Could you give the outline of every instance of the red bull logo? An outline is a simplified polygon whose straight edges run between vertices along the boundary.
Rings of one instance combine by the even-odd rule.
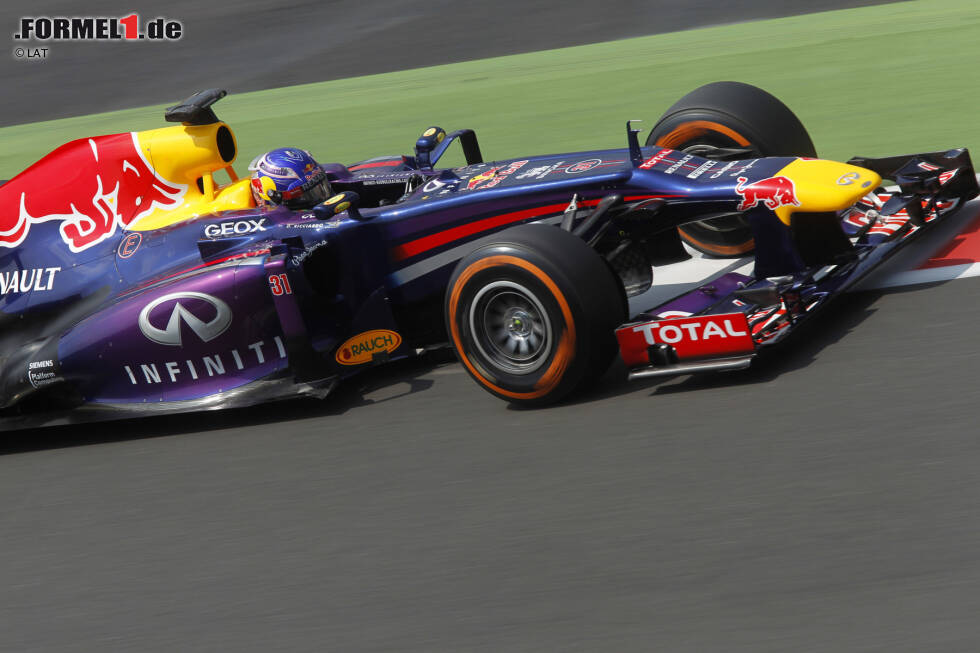
[[[781,175],[760,180],[746,186],[747,177],[738,177],[735,191],[743,198],[737,208],[740,212],[755,207],[761,204],[772,210],[788,205],[797,206],[801,205],[796,195],[794,181]]]
[[[188,186],[173,183],[160,177],[145,158],[136,132],[73,141],[55,150],[0,188],[0,247],[15,248],[25,240],[33,224],[51,221],[60,221],[59,233],[72,252],[82,252],[157,209],[172,209],[181,205]]]
[[[478,188],[482,184],[494,178],[500,168],[495,167],[480,173],[469,179],[467,186],[468,191]]]
[[[505,166],[494,167],[470,178],[467,184],[467,190],[473,190],[479,188],[489,189],[498,185],[529,162],[526,159],[519,161],[515,161]]]

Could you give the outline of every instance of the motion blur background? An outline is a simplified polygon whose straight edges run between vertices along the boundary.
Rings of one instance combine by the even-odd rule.
[[[790,348],[745,372],[626,385],[614,368],[595,393],[570,404],[537,411],[516,411],[479,390],[449,356],[437,355],[368,374],[323,403],[293,402],[224,413],[6,432],[0,441],[0,651],[110,650],[699,651],[967,651],[980,649],[979,447],[976,426],[978,288],[973,278],[924,287],[850,295]],[[425,126],[475,127],[488,158],[623,144],[627,118],[656,119],[678,96],[710,80],[735,79],[766,87],[798,113],[823,156],[843,158],[979,145],[976,113],[980,10],[972,0],[873,3],[824,0],[473,2],[386,0],[266,3],[176,2],[9,3],[0,7],[0,26],[13,35],[22,16],[161,16],[183,22],[185,36],[175,43],[46,42],[46,59],[28,59],[0,55],[0,178],[7,178],[65,140],[161,125],[163,108],[205,87],[229,89],[216,112],[237,130],[242,165],[265,149],[286,144],[310,148],[325,163],[407,151]]]
[[[29,62],[3,67],[0,82],[8,90],[0,114],[0,124],[6,125],[172,102],[204,87],[222,86],[236,93],[662,33],[699,27],[805,13],[846,6],[873,5],[874,1],[809,0],[712,2],[700,0],[682,3],[630,0],[611,3],[503,0],[480,2],[393,0],[312,0],[269,3],[252,0],[205,3],[187,0],[167,2],[105,0],[85,3],[84,16],[117,16],[138,13],[145,22],[158,16],[181,21],[185,28],[180,42],[48,42],[52,51],[44,66]],[[81,16],[77,1],[48,1],[35,4],[7,3],[0,9],[0,25],[11,34],[18,30],[22,16]]]
[[[603,147],[623,140],[625,118],[644,118],[649,126],[676,98],[704,83],[730,78],[762,86],[785,101],[810,129],[821,154],[836,157],[893,153],[896,147],[929,148],[940,142],[960,145],[972,118],[946,109],[975,102],[973,85],[962,83],[977,52],[975,1],[912,2],[865,6],[828,13],[803,13],[837,6],[835,0],[770,2],[565,2],[525,3],[507,0],[486,3],[394,0],[275,3],[168,3],[165,9],[114,2],[95,3],[90,15],[140,14],[144,22],[159,15],[185,24],[180,41],[46,42],[50,52],[45,60],[8,58],[0,75],[6,91],[0,112],[0,126],[73,116],[84,117],[1,131],[0,171],[21,169],[59,143],[87,134],[160,126],[161,109],[205,87],[224,87],[234,95],[219,106],[219,114],[235,127],[245,162],[257,152],[286,144],[306,147],[323,160],[350,161],[371,154],[401,152],[428,125],[477,128],[487,156],[509,156],[522,149],[562,151]],[[0,18],[11,34],[18,28],[23,8],[5,4]],[[46,3],[37,15],[77,15],[75,4]],[[10,39],[10,51],[24,43]]]

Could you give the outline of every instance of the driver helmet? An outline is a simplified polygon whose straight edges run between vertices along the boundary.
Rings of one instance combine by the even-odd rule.
[[[257,205],[262,206],[283,205],[292,209],[304,209],[311,208],[333,194],[324,170],[307,151],[296,148],[278,148],[256,157],[249,166],[251,173],[251,189]]]

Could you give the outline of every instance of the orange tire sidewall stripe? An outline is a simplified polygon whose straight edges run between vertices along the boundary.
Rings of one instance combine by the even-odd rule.
[[[727,126],[711,121],[702,121],[683,123],[667,134],[659,138],[656,145],[662,147],[674,147],[690,139],[695,138],[709,131],[714,131],[725,135],[741,146],[749,146],[750,142],[740,134]],[[747,253],[753,249],[755,243],[751,242],[746,244],[733,246],[715,245],[709,245],[698,240],[681,226],[680,230],[683,238],[692,244],[719,255],[735,255]]]
[[[743,147],[751,145],[749,141],[743,136],[727,126],[711,121],[699,120],[681,124],[670,132],[662,136],[657,140],[656,145],[662,147],[672,148],[690,139],[701,135],[708,131],[714,131],[725,135]]]
[[[459,357],[470,373],[484,385],[500,395],[516,399],[530,400],[546,395],[560,382],[574,355],[576,338],[575,327],[571,311],[566,299],[552,279],[536,266],[522,259],[508,255],[494,255],[474,262],[465,269],[453,285],[449,303],[449,317],[452,339]],[[469,359],[460,345],[461,341],[456,317],[460,295],[465,284],[478,272],[498,265],[512,265],[527,271],[547,287],[559,305],[565,321],[565,328],[557,347],[551,364],[535,385],[533,391],[525,393],[514,392],[499,387],[484,376]]]
[[[754,240],[752,239],[741,245],[725,246],[727,245],[713,245],[705,243],[692,236],[690,232],[686,231],[683,225],[677,228],[681,233],[681,237],[690,244],[712,252],[717,254],[726,256],[744,254],[750,252],[754,247]]]

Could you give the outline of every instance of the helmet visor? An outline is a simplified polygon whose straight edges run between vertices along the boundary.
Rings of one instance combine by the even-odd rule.
[[[297,187],[282,192],[282,203],[289,208],[296,209],[312,208],[332,195],[332,190],[324,172],[320,170],[312,179]]]

